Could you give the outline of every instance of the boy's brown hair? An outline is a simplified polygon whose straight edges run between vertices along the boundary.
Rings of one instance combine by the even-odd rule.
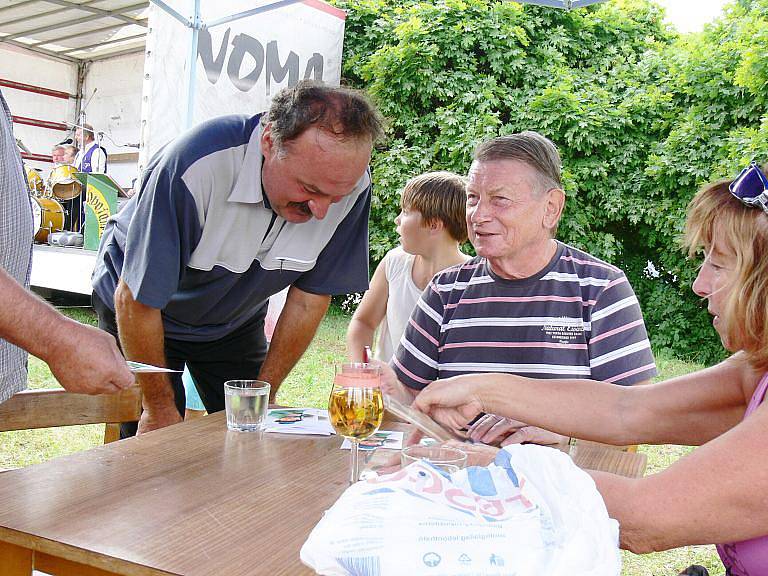
[[[466,180],[460,175],[447,171],[438,171],[427,173],[414,177],[405,184],[401,200],[401,207],[408,210],[412,209],[421,212],[424,223],[428,225],[438,221],[442,223],[450,236],[459,243],[465,242],[468,238],[466,219]]]

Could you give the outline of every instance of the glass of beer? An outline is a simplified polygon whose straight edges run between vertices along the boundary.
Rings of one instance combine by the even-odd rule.
[[[383,419],[384,407],[383,398],[380,386],[381,375],[379,367],[365,363],[348,363],[336,365],[333,387],[329,399],[328,409],[330,421],[336,433],[350,440],[350,484],[359,481],[359,468],[358,447],[360,440],[367,438],[377,431]]]

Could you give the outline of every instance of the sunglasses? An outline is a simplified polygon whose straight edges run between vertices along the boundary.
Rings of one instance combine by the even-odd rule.
[[[759,207],[768,215],[768,179],[756,162],[752,162],[749,166],[744,169],[740,174],[729,186],[730,193],[737,198],[743,203],[751,207]]]

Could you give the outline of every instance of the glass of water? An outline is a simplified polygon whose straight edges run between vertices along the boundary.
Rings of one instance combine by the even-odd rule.
[[[233,431],[260,432],[264,430],[266,426],[268,404],[270,388],[270,383],[257,380],[231,380],[224,383],[225,399],[225,407],[228,429]]]
[[[423,460],[428,462],[439,469],[449,473],[453,473],[466,467],[467,459],[467,453],[460,449],[452,447],[436,445],[414,445],[403,448],[401,452],[401,465],[404,467],[418,460]]]

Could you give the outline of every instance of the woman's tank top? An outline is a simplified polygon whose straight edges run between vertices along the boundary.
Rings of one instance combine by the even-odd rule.
[[[717,549],[721,559],[727,570],[726,575],[731,576],[768,576],[768,535],[748,540],[732,543],[717,545]],[[768,388],[768,373],[766,373],[759,382],[745,413],[744,419],[748,418],[762,402]]]

